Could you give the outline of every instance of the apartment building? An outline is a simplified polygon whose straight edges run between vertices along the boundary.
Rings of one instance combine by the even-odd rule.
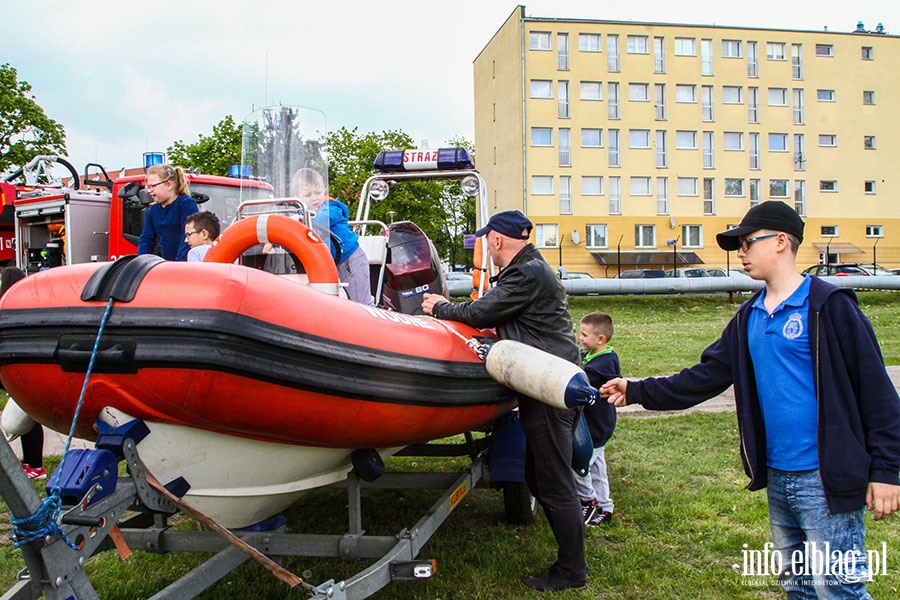
[[[682,266],[739,266],[737,258],[718,249],[714,234],[736,224],[749,207],[765,200],[779,200],[792,204],[808,223],[798,265],[828,262],[874,262],[900,268],[900,185],[895,177],[900,159],[900,38],[859,25],[842,32],[528,17],[519,5],[474,60],[476,161],[488,184],[493,210],[520,209],[535,223],[533,240],[551,264],[611,277],[621,269]]]

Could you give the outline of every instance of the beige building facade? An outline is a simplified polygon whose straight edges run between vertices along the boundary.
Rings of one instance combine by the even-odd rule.
[[[636,268],[740,266],[738,258],[717,248],[714,234],[736,224],[751,206],[771,199],[791,203],[806,220],[806,233],[797,264],[806,266],[827,261],[873,263],[900,268],[900,187],[896,178],[900,161],[900,38],[878,31],[833,32],[529,17],[519,5],[474,60],[476,161],[488,184],[492,210],[521,209],[535,224],[533,240],[550,263],[601,277]]]

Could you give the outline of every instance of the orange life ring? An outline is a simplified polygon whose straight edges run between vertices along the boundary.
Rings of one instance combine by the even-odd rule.
[[[238,221],[223,231],[214,246],[208,250],[204,258],[204,262],[233,263],[245,252],[259,243],[269,243],[279,244],[292,253],[301,261],[310,284],[325,284],[318,287],[337,295],[339,287],[339,279],[336,266],[329,250],[319,235],[301,222],[282,215],[258,215]]]
[[[484,244],[486,243],[485,236],[476,237],[473,255],[473,261],[474,267],[472,277],[472,284],[474,291],[469,295],[472,300],[479,298],[489,287],[489,279],[491,275],[489,271],[490,266],[484,255]],[[481,278],[483,272],[484,274],[484,284],[481,288]]]

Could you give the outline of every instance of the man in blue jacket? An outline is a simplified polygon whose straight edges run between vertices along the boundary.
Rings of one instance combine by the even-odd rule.
[[[794,209],[782,202],[768,201],[751,208],[737,227],[716,235],[721,249],[734,251],[751,277],[764,281],[766,287],[742,305],[719,339],[703,352],[700,363],[669,377],[633,381],[614,379],[599,390],[615,406],[637,403],[654,410],[685,409],[717,395],[733,384],[744,468],[750,479],[749,490],[767,489],[773,547],[782,586],[790,598],[869,598],[864,581],[871,575],[866,561],[864,516],[867,506],[878,520],[900,509],[900,399],[887,373],[872,326],[857,305],[855,294],[814,277],[798,274],[795,255],[803,237],[804,223]],[[827,557],[828,564],[816,569],[810,553]]]

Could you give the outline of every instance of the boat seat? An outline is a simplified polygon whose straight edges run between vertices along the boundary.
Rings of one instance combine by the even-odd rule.
[[[358,237],[358,243],[365,253],[368,259],[369,265],[381,265],[385,262],[387,254],[387,236],[381,235],[367,235]]]

